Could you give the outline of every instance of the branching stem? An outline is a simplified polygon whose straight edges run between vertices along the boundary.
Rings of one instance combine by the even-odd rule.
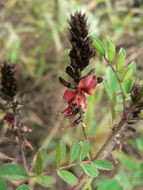
[[[17,129],[18,137],[18,143],[21,154],[22,159],[24,168],[28,173],[28,167],[27,166],[25,154],[23,144],[23,140],[21,136],[20,124],[17,120],[16,124],[17,126],[18,131]],[[12,106],[12,111],[13,109],[14,118],[16,116],[17,106],[18,106],[16,102],[13,101]],[[15,118],[14,119],[15,121]]]
[[[92,162],[89,160],[88,161],[84,161],[76,163],[70,164],[69,165],[60,167],[59,169],[65,169],[76,166],[82,164],[88,164]]]
[[[135,111],[136,107],[141,99],[143,94],[143,86],[139,93],[135,101],[134,100],[125,112],[123,116],[119,122],[119,123],[114,125],[112,130],[109,136],[99,151],[94,158],[94,160],[102,160],[107,158],[111,153],[114,148],[116,148],[117,145],[120,145],[121,141],[124,136],[125,131],[128,125],[128,121],[130,121],[132,117],[132,113]],[[89,178],[89,176],[88,175],[84,173],[79,180],[79,181],[76,185],[69,189],[72,190],[81,190],[82,188],[85,184]]]
[[[116,77],[117,77],[118,83],[120,87],[123,101],[123,118],[125,116],[126,106],[126,98],[121,82],[121,80],[118,74],[112,64],[108,61],[106,57],[103,58],[106,60],[106,61],[109,67],[111,67]]]

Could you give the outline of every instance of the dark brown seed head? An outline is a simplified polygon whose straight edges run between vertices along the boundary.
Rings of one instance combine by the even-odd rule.
[[[89,63],[90,58],[91,58],[95,55],[95,51],[91,44],[92,44],[92,40],[89,36],[88,38],[88,31],[87,20],[86,15],[81,13],[82,12],[77,12],[73,15],[71,15],[71,19],[69,23],[70,25],[70,30],[69,28],[70,36],[70,40],[72,47],[72,48],[69,55],[70,57],[71,62],[71,66],[76,70],[79,69],[82,71]]]
[[[1,69],[1,87],[2,85],[1,90],[2,94],[8,98],[12,98],[16,95],[17,91],[17,84],[15,72],[15,65],[10,64],[5,61]]]
[[[138,98],[139,100],[141,95],[142,97],[142,89],[143,87],[142,86],[138,84],[134,84],[134,85],[131,92],[131,97],[133,102],[138,101]]]

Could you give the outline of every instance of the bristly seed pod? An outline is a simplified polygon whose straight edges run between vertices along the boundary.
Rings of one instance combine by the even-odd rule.
[[[141,90],[141,86],[138,84],[134,84],[133,89],[132,87],[131,97],[133,102],[137,101],[138,100],[138,96],[139,96]]]
[[[67,68],[66,66],[66,72],[70,77],[74,79],[75,77],[76,79],[76,76],[73,70],[69,65]]]
[[[17,91],[17,84],[15,70],[15,65],[10,64],[5,61],[1,69],[1,84],[2,88],[1,89],[1,93],[5,96],[7,96],[4,98],[8,98],[10,99],[14,97],[16,95]]]
[[[103,80],[103,78],[101,77],[97,77],[97,80],[98,84],[102,82]]]
[[[89,36],[88,38],[88,31],[87,20],[86,15],[81,13],[82,12],[77,12],[73,15],[71,15],[71,21],[69,22],[70,26],[69,33],[70,31],[70,40],[72,47],[72,48],[69,55],[71,60],[71,65],[76,71],[77,67],[81,71],[87,66],[88,66],[90,58],[91,58],[95,55],[95,51],[91,44],[92,44],[92,40]]]
[[[59,80],[61,84],[68,88],[70,88],[71,87],[71,83],[70,83],[66,81],[61,77],[59,77]]]

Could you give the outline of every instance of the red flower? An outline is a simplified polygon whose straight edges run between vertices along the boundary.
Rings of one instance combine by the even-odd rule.
[[[78,92],[79,91],[75,91],[67,90],[64,92],[63,99],[65,99],[69,100],[73,99]]]
[[[63,111],[60,113],[67,113],[64,115],[69,116],[71,116],[76,115],[78,106],[79,107],[80,105],[83,112],[86,110],[88,105],[87,105],[84,92],[90,95],[93,93],[97,84],[97,80],[96,76],[92,75],[90,75],[82,79],[81,79],[78,85],[78,89],[76,91],[68,90],[67,90],[64,92],[63,99],[68,101],[68,107]]]
[[[83,92],[78,90],[76,91],[66,90],[63,96],[63,99],[68,100],[68,107],[63,111],[62,112],[62,113],[66,112],[66,116],[71,116],[75,114],[76,114],[76,108],[78,108],[81,104],[84,110],[87,106],[85,100],[85,96]]]
[[[7,123],[11,123],[11,117],[7,111],[5,115],[3,118],[3,120],[7,122]]]
[[[81,79],[78,85],[78,89],[79,89],[86,93],[90,95],[93,94],[93,93],[98,82],[96,76],[94,75],[90,75],[86,77],[82,79]]]
[[[67,113],[64,115],[69,116],[73,116],[74,113],[73,112],[71,105],[68,105],[68,107],[60,113],[62,114],[63,113]]]
[[[84,102],[85,102],[85,96],[83,92],[78,90],[76,91],[66,90],[63,96],[63,99],[68,100],[68,104],[76,104],[77,108],[79,106]]]

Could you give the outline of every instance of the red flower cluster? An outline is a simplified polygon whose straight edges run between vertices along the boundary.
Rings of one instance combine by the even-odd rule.
[[[86,77],[82,79],[81,79],[78,85],[78,89],[75,91],[70,90],[66,90],[63,96],[63,99],[66,100],[67,100],[68,106],[62,113],[67,113],[64,115],[69,116],[77,115],[75,114],[78,112],[78,108],[81,107],[82,111],[85,112],[86,109],[88,105],[87,105],[85,97],[85,93],[89,95],[93,94],[93,93],[98,82],[96,76],[92,75],[90,75]]]
[[[3,116],[3,121],[6,121],[7,123],[11,123],[12,118],[11,117],[7,111],[4,117]]]
[[[14,126],[16,126],[17,122],[17,117],[12,115],[10,112],[6,112],[4,117],[1,119],[6,122],[7,122],[8,126],[9,130],[10,129]]]

